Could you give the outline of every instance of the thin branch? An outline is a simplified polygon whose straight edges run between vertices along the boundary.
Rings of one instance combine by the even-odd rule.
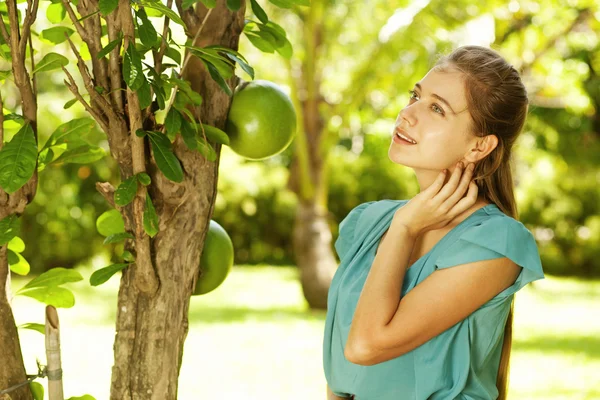
[[[2,149],[4,141],[4,132],[3,125],[4,121],[3,106],[3,101],[1,91],[0,93],[0,150]]]
[[[10,46],[10,36],[7,30],[4,22],[2,18],[0,18],[0,31],[6,43]]]
[[[109,118],[113,118],[117,119],[118,117],[114,110],[112,108],[110,103],[101,95],[96,92],[91,76],[87,67],[81,56],[75,47],[72,41],[67,36],[67,39],[73,52],[78,60],[77,65],[84,82],[86,89],[90,95],[91,99],[97,103],[102,110]]]
[[[72,22],[81,38],[87,43],[89,38],[88,37],[88,33],[75,14],[68,0],[62,0],[63,5],[65,8]]]
[[[199,38],[205,24],[213,9],[211,7],[208,11],[192,42],[191,42],[193,46]],[[171,93],[168,103],[165,109],[165,116],[167,114],[174,103],[176,95],[178,88],[177,84]],[[188,51],[181,68],[179,75],[183,76],[185,70],[192,56],[192,53]],[[167,125],[163,125],[162,131],[164,134]]]
[[[162,35],[163,40],[162,41],[158,52],[153,51],[155,66],[155,71],[160,75],[160,71],[162,63],[163,58],[166,51],[167,45],[167,41],[166,37],[168,33],[169,23],[170,20],[168,16],[165,17],[163,28]],[[173,0],[167,0],[167,8],[171,8]]]
[[[190,29],[190,28],[194,26],[198,23],[199,19],[195,12],[193,6],[187,9],[183,9],[183,0],[176,0],[176,7],[182,20],[183,20],[186,26],[186,36]],[[202,5],[198,1],[196,7],[200,7]]]
[[[33,56],[34,52],[33,46],[32,43],[32,35],[29,35],[29,43],[31,59],[31,71],[35,71],[35,61]],[[32,85],[33,94],[37,99],[37,80],[36,75],[32,73]]]
[[[124,111],[123,97],[121,92],[122,86],[120,59],[121,42],[110,52],[109,65],[109,73],[111,88],[112,103],[118,114],[123,115]],[[120,32],[120,22],[117,11],[115,11],[106,17],[109,41],[113,41],[117,39],[117,37]]]
[[[30,35],[30,29],[37,16],[39,0],[28,0],[28,5],[25,19],[23,25],[22,35],[20,39],[19,48],[20,53],[23,60],[24,60],[26,47],[28,39]]]
[[[67,76],[70,82],[64,81],[65,84],[74,95],[77,99],[84,107],[89,114],[93,117],[108,135],[108,126],[107,122],[102,115],[93,109],[85,100],[81,95],[75,82],[72,76],[64,66],[63,70]]]
[[[114,208],[120,211],[120,207],[116,206],[114,202],[114,195],[115,189],[110,182],[96,182],[96,189],[110,205]]]

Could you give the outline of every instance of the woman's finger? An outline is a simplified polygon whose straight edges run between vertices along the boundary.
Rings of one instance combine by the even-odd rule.
[[[450,179],[443,187],[434,197],[433,200],[439,204],[443,204],[450,196],[450,195],[454,193],[459,182],[460,182],[460,178],[462,174],[462,169],[459,163],[454,170]]]
[[[467,192],[466,196],[459,201],[452,210],[452,213],[456,213],[454,214],[457,215],[465,211],[471,207],[477,201],[478,191],[478,186],[474,181],[470,181],[468,188],[468,192]]]
[[[456,203],[462,199],[466,192],[469,188],[469,184],[472,178],[474,169],[473,164],[469,164],[464,170],[460,179],[458,186],[455,191],[444,203],[447,209],[451,209]]]
[[[443,172],[445,171],[443,169],[439,174],[435,181],[425,190],[429,190],[431,192],[429,197],[434,197],[440,190],[443,186],[444,185],[445,177],[447,176],[447,172]]]

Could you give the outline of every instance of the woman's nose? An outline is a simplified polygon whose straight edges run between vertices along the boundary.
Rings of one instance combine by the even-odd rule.
[[[417,119],[416,114],[414,109],[415,108],[410,105],[405,107],[400,111],[399,116],[399,123],[402,124],[403,120],[410,126],[414,126],[414,125],[417,121]]]

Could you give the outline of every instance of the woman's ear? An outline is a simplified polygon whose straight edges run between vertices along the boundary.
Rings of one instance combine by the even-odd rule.
[[[498,139],[496,135],[492,134],[490,134],[483,136],[479,136],[473,139],[473,147],[465,157],[466,161],[475,163],[483,159],[493,151],[497,147],[498,143]]]

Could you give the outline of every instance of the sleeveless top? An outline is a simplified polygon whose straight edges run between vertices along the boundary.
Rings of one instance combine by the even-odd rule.
[[[406,272],[401,293],[401,298],[439,268],[447,268],[476,261],[507,257],[522,268],[515,282],[466,318],[420,346],[396,358],[370,366],[357,365],[345,360],[344,349],[355,309],[382,235],[389,228],[396,210],[409,200],[382,200],[362,204],[354,208],[340,224],[335,248],[340,259],[340,264],[333,278],[329,291],[323,343],[323,366],[326,380],[333,393],[344,398],[353,395],[356,400],[443,400],[460,399],[495,400],[498,396],[496,383],[506,322],[514,294],[528,283],[544,277],[536,242],[531,232],[520,222],[506,215],[493,203],[477,210],[449,231],[434,247],[415,262]]]

